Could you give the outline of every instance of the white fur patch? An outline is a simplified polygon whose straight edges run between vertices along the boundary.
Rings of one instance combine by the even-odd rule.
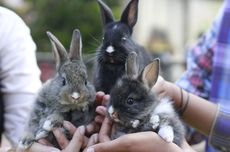
[[[112,28],[114,29],[117,29],[118,25],[116,25]]]
[[[71,96],[72,98],[76,100],[80,98],[80,94],[77,92],[73,92]]]
[[[37,133],[35,139],[36,140],[38,140],[47,136],[47,131],[41,131]]]
[[[122,86],[122,82],[121,79],[118,79],[117,83],[116,83],[118,87],[121,87]]]
[[[108,110],[109,113],[112,118],[112,116],[113,112],[114,114],[114,110],[113,106],[110,106]]]
[[[153,112],[153,114],[157,114],[164,113],[171,114],[175,113],[174,109],[172,105],[172,104],[168,98],[165,98],[161,99],[160,103],[159,103]]]
[[[18,144],[17,148],[20,150],[22,150],[22,151],[27,149],[29,147],[25,145],[20,141]]]
[[[46,120],[43,125],[43,129],[47,131],[51,131],[53,129],[51,123],[51,121],[50,120]]]
[[[161,136],[166,142],[173,142],[174,136],[173,128],[170,126],[165,126],[161,127],[158,133],[160,137]]]
[[[137,128],[140,123],[140,121],[138,120],[133,120],[135,121],[131,121],[132,125],[133,128]]]
[[[114,51],[114,47],[110,45],[110,46],[107,47],[106,52],[111,53],[115,52]]]
[[[159,126],[160,122],[160,119],[158,115],[152,115],[150,119],[150,123],[152,124],[152,128],[155,129]]]

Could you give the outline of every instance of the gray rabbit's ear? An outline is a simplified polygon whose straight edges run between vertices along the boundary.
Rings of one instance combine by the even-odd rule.
[[[160,62],[160,59],[156,58],[158,59],[154,59],[154,61],[146,66],[142,72],[141,73],[139,77],[140,80],[141,78],[141,80],[148,89],[151,89],[155,84],[158,78],[160,65],[159,66]]]
[[[110,8],[101,0],[97,0],[98,3],[100,7],[101,15],[103,26],[104,27],[109,23],[114,21],[113,13],[112,12]]]
[[[125,66],[126,70],[126,74],[130,77],[133,78],[137,78],[138,74],[139,64],[137,62],[137,54],[134,52],[130,52],[132,53],[129,53],[127,58]]]
[[[68,58],[66,50],[62,44],[60,42],[52,33],[48,31],[47,34],[51,42],[52,47],[52,51],[53,51],[56,63],[56,67],[57,69],[61,66],[60,65],[64,63]]]
[[[121,18],[121,22],[126,24],[132,29],[135,24],[136,24],[138,16],[138,4],[139,0],[131,0],[123,12]]]
[[[69,56],[70,60],[82,60],[82,45],[81,34],[79,30],[77,29],[76,28],[73,32],[72,39],[70,47],[70,51]]]

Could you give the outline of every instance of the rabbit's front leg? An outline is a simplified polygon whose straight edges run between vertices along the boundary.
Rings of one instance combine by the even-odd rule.
[[[20,140],[17,148],[21,150],[25,150],[29,148],[35,141],[35,137],[33,133],[32,132],[28,132],[24,134],[24,135]]]
[[[158,132],[159,136],[161,136],[165,141],[169,142],[173,142],[174,138],[174,132],[172,126],[168,125],[160,127],[159,131]]]
[[[150,119],[150,122],[152,126],[152,130],[153,128],[155,130],[160,124],[160,119],[159,115],[153,114]]]
[[[42,128],[46,131],[52,131],[54,128],[61,127],[64,120],[63,116],[57,113],[55,113],[50,115],[49,115],[47,119],[45,120],[43,125]]]
[[[163,138],[166,142],[173,142],[174,138],[174,133],[173,126],[170,125],[170,116],[169,116],[166,114],[158,114],[159,118],[159,124],[158,129],[159,127],[158,135]]]

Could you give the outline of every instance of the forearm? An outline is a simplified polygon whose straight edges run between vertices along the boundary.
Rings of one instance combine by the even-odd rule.
[[[169,92],[169,96],[172,97],[172,98],[175,103],[175,107],[178,109],[180,108],[182,100],[183,98],[183,107],[186,103],[189,95],[189,99],[188,104],[182,116],[182,117],[184,121],[200,131],[206,135],[209,135],[211,131],[213,123],[215,120],[218,109],[218,106],[204,99],[182,90],[182,94],[180,88],[174,84],[170,83],[171,82],[166,82],[166,88],[168,91],[166,92]]]

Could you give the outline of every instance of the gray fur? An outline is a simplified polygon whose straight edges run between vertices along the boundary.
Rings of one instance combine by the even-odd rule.
[[[76,127],[80,125],[86,125],[90,123],[93,119],[95,114],[95,107],[94,103],[95,99],[95,90],[93,86],[87,81],[87,76],[86,67],[82,61],[81,52],[81,36],[79,30],[75,30],[73,33],[69,56],[65,49],[55,36],[48,32],[56,62],[57,71],[56,75],[45,83],[39,93],[26,129],[26,133],[20,142],[21,146],[26,149],[31,146],[33,142],[41,138],[47,137],[51,140],[50,142],[57,146],[54,139],[52,137],[51,131],[56,127],[62,127],[63,120],[67,120],[73,123]]]
[[[144,131],[153,131],[159,133],[159,130],[166,126],[172,127],[174,135],[173,142],[180,146],[182,142],[185,132],[183,125],[173,107],[169,99],[164,99],[164,101],[160,101],[156,95],[151,91],[151,89],[155,83],[158,77],[159,69],[159,60],[157,59],[145,67],[141,73],[137,77],[136,74],[130,76],[130,72],[126,71],[127,72],[114,86],[111,91],[111,96],[109,106],[109,110],[110,116],[115,122],[115,131],[112,135],[112,138],[116,138],[120,136],[128,133],[132,133]],[[132,53],[131,61],[126,61],[129,62],[129,66],[133,61],[133,56],[138,57]],[[155,120],[150,119],[155,116],[160,118]],[[128,56],[128,60],[130,59]],[[153,83],[149,82],[152,81]]]

